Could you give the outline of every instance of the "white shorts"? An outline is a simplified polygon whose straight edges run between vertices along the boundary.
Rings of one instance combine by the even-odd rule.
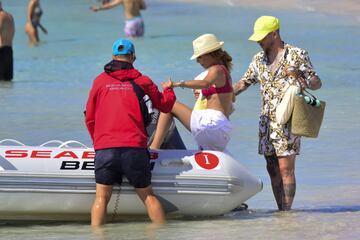
[[[232,128],[232,126],[230,122],[222,112],[216,110],[210,109],[203,110],[193,110],[192,112],[190,125],[192,134],[198,145],[201,150],[209,150],[224,151],[227,145],[230,140],[230,135]]]
[[[131,19],[126,20],[125,23],[124,31],[126,36],[130,38],[142,37],[144,34],[144,22],[142,18],[143,17],[138,16]]]

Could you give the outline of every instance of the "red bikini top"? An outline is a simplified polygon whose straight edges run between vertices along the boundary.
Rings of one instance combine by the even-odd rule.
[[[207,98],[208,97],[214,94],[224,93],[228,93],[233,92],[232,81],[231,77],[228,71],[224,65],[219,65],[224,72],[226,77],[226,82],[224,86],[222,87],[216,87],[212,86],[207,89],[202,89],[201,91],[203,96]]]

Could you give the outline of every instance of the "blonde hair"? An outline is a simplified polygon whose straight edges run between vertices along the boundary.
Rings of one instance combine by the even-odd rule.
[[[231,72],[233,64],[232,63],[232,58],[226,51],[222,49],[219,49],[210,53],[209,54],[213,57],[221,60],[223,64],[227,69],[230,73]]]

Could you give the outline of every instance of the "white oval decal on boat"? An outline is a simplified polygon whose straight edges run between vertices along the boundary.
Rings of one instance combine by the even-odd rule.
[[[215,154],[204,152],[200,152],[195,154],[195,160],[198,165],[202,168],[209,170],[214,169],[219,165],[219,159]]]

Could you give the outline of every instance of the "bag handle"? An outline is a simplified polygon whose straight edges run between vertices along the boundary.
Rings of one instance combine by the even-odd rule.
[[[303,97],[306,103],[312,106],[319,107],[321,104],[320,100],[314,95],[312,94],[308,91],[304,89],[299,92],[305,97]]]
[[[304,89],[301,88],[301,84],[298,77],[304,77],[299,75],[298,71],[295,75],[293,72],[293,77],[295,77],[295,81],[300,85],[300,94],[302,94],[306,103],[316,107],[319,107],[321,104],[320,100],[314,95],[304,88]]]
[[[308,94],[315,100],[318,98],[312,94],[308,91],[304,89],[302,92],[306,92]],[[304,93],[304,95],[305,95],[305,94]]]

